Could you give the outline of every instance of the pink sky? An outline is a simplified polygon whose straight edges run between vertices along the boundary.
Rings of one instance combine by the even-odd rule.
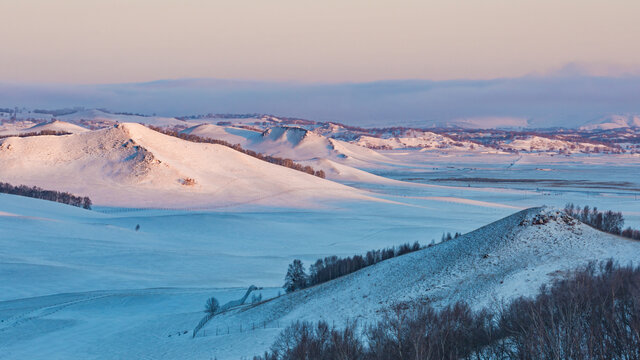
[[[366,0],[235,0],[231,1],[203,0],[5,0],[0,2],[0,43],[3,49],[0,58],[0,82],[116,83],[178,78],[218,78],[315,82],[345,82],[390,79],[485,79],[548,72],[570,63],[587,64],[600,73],[635,71],[640,67],[640,21],[640,0],[535,0],[440,0],[434,1]]]

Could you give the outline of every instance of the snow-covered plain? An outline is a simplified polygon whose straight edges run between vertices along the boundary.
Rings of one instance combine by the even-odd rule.
[[[201,169],[216,155],[235,156],[208,144],[185,145],[132,124],[105,130],[100,138],[90,133],[56,137],[12,138],[1,142],[26,156],[4,157],[0,169],[0,181],[27,183],[91,195],[97,204],[92,211],[39,200],[0,193],[0,359],[134,358],[240,359],[265,351],[282,328],[295,319],[343,321],[348,317],[372,322],[376,310],[391,301],[426,295],[439,304],[462,298],[476,306],[491,305],[516,294],[530,294],[555,273],[592,260],[614,257],[623,262],[640,258],[640,244],[601,233],[583,225],[566,223],[551,210],[530,210],[499,220],[523,209],[545,205],[561,207],[568,202],[622,211],[629,225],[640,228],[640,159],[637,155],[555,156],[548,154],[512,154],[450,149],[376,151],[383,160],[350,165],[328,156],[317,158],[353,175],[338,184],[285,169],[275,169],[240,156],[237,162],[270,170],[249,175],[226,168],[219,172]],[[346,256],[407,242],[436,243],[444,232],[472,232],[462,238],[394,259],[329,283],[213,319],[194,340],[189,333],[200,319],[206,298],[216,296],[223,302],[240,297],[249,285],[261,286],[264,298],[276,296],[290,260],[300,258],[307,265],[322,256]],[[186,176],[193,177],[204,187],[231,173],[259,184],[283,176],[282,186],[316,181],[327,189],[347,189],[352,196],[311,197],[301,202],[302,193],[283,197],[281,202],[227,202],[225,207],[210,206],[225,192],[204,194],[206,205],[190,206],[192,197],[179,201],[182,191],[193,191],[176,181]],[[142,174],[157,176],[150,184],[128,183],[114,175],[101,194],[88,182],[118,173],[110,167],[146,150],[172,170]],[[146,203],[135,197],[146,187],[164,203]],[[541,212],[557,218],[543,226],[531,226],[530,219]],[[154,181],[165,181],[167,172],[175,182],[154,189]],[[85,149],[109,149],[84,159]],[[114,202],[111,194],[130,203]],[[280,143],[288,152],[296,147]],[[135,192],[117,192],[134,186]]]

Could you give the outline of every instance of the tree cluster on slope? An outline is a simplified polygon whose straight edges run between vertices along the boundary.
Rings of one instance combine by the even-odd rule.
[[[400,245],[399,247],[392,247],[380,250],[372,250],[367,252],[365,256],[359,255],[355,255],[351,257],[341,258],[334,256],[326,257],[318,260],[309,267],[309,275],[305,271],[304,266],[300,260],[296,259],[289,266],[285,279],[284,289],[289,292],[320,284],[346,275],[388,259],[422,249],[419,243],[416,242],[412,245],[408,243]]]
[[[316,170],[309,166],[304,166],[289,159],[276,157],[267,155],[243,148],[238,144],[232,144],[226,141],[222,140],[207,138],[191,134],[185,134],[177,131],[151,126],[149,124],[149,128],[155,131],[191,142],[216,144],[226,146],[240,152],[258,159],[274,164],[282,166],[310,174],[324,179],[326,175],[323,170]]]
[[[608,210],[603,212],[599,211],[597,207],[590,208],[589,206],[580,207],[575,205],[572,203],[568,203],[565,207],[564,211],[569,215],[599,230],[616,235],[620,235],[631,239],[640,240],[640,230],[629,228],[623,229],[624,223],[624,218],[621,212],[615,212]]]
[[[0,182],[0,193],[24,196],[45,200],[53,201],[86,209],[91,209],[92,202],[89,197],[76,196],[67,192],[63,192],[51,190],[45,190],[39,187],[34,186],[30,187],[25,185],[14,186],[8,183],[4,183]]]
[[[573,272],[563,279],[557,279],[549,286],[543,286],[535,298],[521,297],[499,310],[487,310],[474,311],[465,303],[459,302],[441,309],[435,309],[426,300],[395,304],[385,311],[380,320],[369,326],[348,322],[342,327],[329,326],[326,322],[297,322],[285,329],[276,340],[269,351],[253,360],[286,360],[301,359],[314,360],[347,359],[359,360],[506,359],[536,360],[540,359],[640,359],[640,267],[621,267],[610,260],[597,266],[593,264]]]

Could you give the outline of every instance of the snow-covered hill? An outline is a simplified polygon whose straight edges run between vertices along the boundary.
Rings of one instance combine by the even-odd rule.
[[[0,127],[0,136],[8,136],[34,133],[38,133],[46,131],[74,134],[89,131],[89,130],[81,126],[74,124],[57,120],[53,120],[48,122],[34,123],[30,121],[22,121],[5,124]]]
[[[83,127],[70,123],[58,120],[54,120],[50,122],[41,123],[23,130],[19,133],[34,133],[46,131],[62,132],[67,133],[73,134],[85,132],[90,130]]]
[[[233,126],[222,126],[204,123],[186,129],[180,132],[187,134],[193,135],[201,137],[225,141],[231,144],[239,144],[244,148],[248,148],[247,145],[257,140],[260,136],[262,132]]]
[[[357,178],[363,180],[377,178],[373,175],[353,177],[353,173],[362,173],[358,168],[370,168],[386,163],[391,163],[390,159],[371,149],[336,139],[326,137],[315,132],[298,127],[286,126],[274,126],[262,132],[235,127],[227,127],[208,124],[202,124],[185,130],[182,132],[208,138],[223,140],[233,144],[239,144],[244,148],[268,155],[290,159],[307,164],[315,168],[324,170],[328,178],[343,181],[351,181]],[[342,167],[342,171],[336,171],[335,163]]]
[[[640,128],[640,115],[609,115],[611,116],[604,117],[586,124],[580,127],[581,130],[609,130],[623,128]]]
[[[369,162],[382,162],[390,160],[370,149],[320,135],[312,131],[298,127],[288,126],[274,126],[262,132],[233,127],[225,127],[207,124],[203,124],[185,130],[182,132],[210,138],[224,140],[233,144],[239,144],[248,149],[274,156],[292,159],[298,161],[321,158],[337,160],[343,162],[349,162],[353,164],[365,164]]]
[[[89,110],[82,110],[67,115],[59,116],[58,119],[63,121],[72,122],[76,122],[85,121],[108,124],[117,123],[137,123],[158,126],[186,126],[185,122],[174,118],[153,116],[145,116],[126,114],[115,114],[96,109],[91,109]]]
[[[600,152],[613,150],[609,147],[604,145],[581,142],[567,141],[558,139],[554,139],[538,136],[526,136],[526,137],[504,142],[500,146],[504,148],[521,151],[540,152],[562,152],[566,153],[589,152],[597,151]]]
[[[259,305],[246,305],[230,313],[214,317],[194,340],[189,333],[202,317],[202,304],[212,295],[224,302],[241,297],[246,289],[206,289],[197,285],[205,282],[210,272],[206,260],[215,265],[219,260],[217,253],[233,252],[233,245],[196,235],[158,237],[173,226],[165,215],[154,220],[142,214],[126,219],[49,202],[1,194],[0,222],[14,234],[29,228],[25,242],[1,237],[4,252],[0,252],[1,270],[8,274],[20,273],[22,278],[11,277],[6,289],[19,288],[22,294],[52,294],[24,299],[6,293],[0,304],[0,357],[14,359],[47,357],[55,359],[76,358],[230,359],[249,358],[266,350],[284,327],[294,321],[326,319],[340,325],[347,319],[358,319],[361,325],[374,321],[390,303],[427,296],[438,307],[463,298],[474,307],[499,305],[502,299],[534,293],[542,283],[588,261],[613,257],[623,264],[640,259],[640,243],[599,232],[552,209],[536,208],[519,212],[455,239],[423,250],[391,259],[330,282],[269,300]],[[178,221],[183,231],[195,223],[211,230],[211,236],[235,216],[211,226],[189,215]],[[231,278],[244,278],[246,264],[226,264]],[[156,287],[159,278],[168,286],[185,283],[182,288]],[[291,243],[260,245],[272,247],[299,243],[300,239],[292,239]],[[149,282],[154,288],[144,289],[130,287]],[[278,289],[267,289],[265,299],[275,296]],[[65,278],[64,293],[51,292],[60,289],[60,280]],[[106,289],[71,293],[68,289]],[[265,244],[263,236],[256,236],[255,244]],[[142,231],[136,232],[132,227],[142,222]],[[52,273],[57,282],[51,283]],[[252,258],[263,257],[257,253]]]
[[[185,207],[189,208],[226,206],[249,203],[267,203],[271,205],[304,205],[320,199],[364,198],[361,191],[294,170],[262,161],[221,145],[194,143],[158,133],[138,124],[121,124],[109,128],[72,135],[60,136],[42,136],[23,138],[7,138],[0,141],[0,180],[17,184],[33,185],[90,196],[95,204],[142,207]]]
[[[431,132],[427,132],[418,130],[409,130],[400,136],[388,137],[379,137],[381,138],[363,135],[353,142],[358,145],[374,149],[399,149],[412,148],[435,149],[446,149],[469,150],[482,148],[481,145],[465,141],[456,141],[448,137]]]
[[[427,298],[437,306],[442,306],[461,299],[478,308],[506,301],[515,296],[534,294],[542,284],[546,283],[555,276],[591,261],[613,258],[625,264],[640,259],[640,242],[630,240],[603,233],[577,221],[560,211],[548,208],[533,208],[522,211],[450,241],[413,253],[391,259],[330,282],[286,295],[255,307],[227,314],[217,319],[217,326],[238,322],[263,322],[325,319],[339,323],[349,319],[371,321],[377,318],[379,311],[396,302]]]

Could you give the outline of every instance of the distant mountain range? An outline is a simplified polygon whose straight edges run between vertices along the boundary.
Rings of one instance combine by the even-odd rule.
[[[586,124],[580,127],[581,130],[607,130],[627,128],[640,128],[640,115],[611,115],[605,117]]]
[[[640,102],[635,94],[640,93],[640,76],[604,77],[570,75],[532,76],[505,79],[433,81],[425,80],[397,80],[362,83],[314,83],[268,82],[209,79],[188,79],[166,80],[142,83],[89,85],[49,84],[18,84],[0,83],[0,111],[23,107],[57,109],[81,106],[85,108],[104,108],[131,113],[156,114],[162,117],[171,117],[210,113],[249,114],[274,114],[285,117],[296,117],[322,122],[337,122],[355,126],[370,127],[408,126],[417,128],[455,126],[470,128],[504,128],[579,127],[610,114],[640,114]]]

